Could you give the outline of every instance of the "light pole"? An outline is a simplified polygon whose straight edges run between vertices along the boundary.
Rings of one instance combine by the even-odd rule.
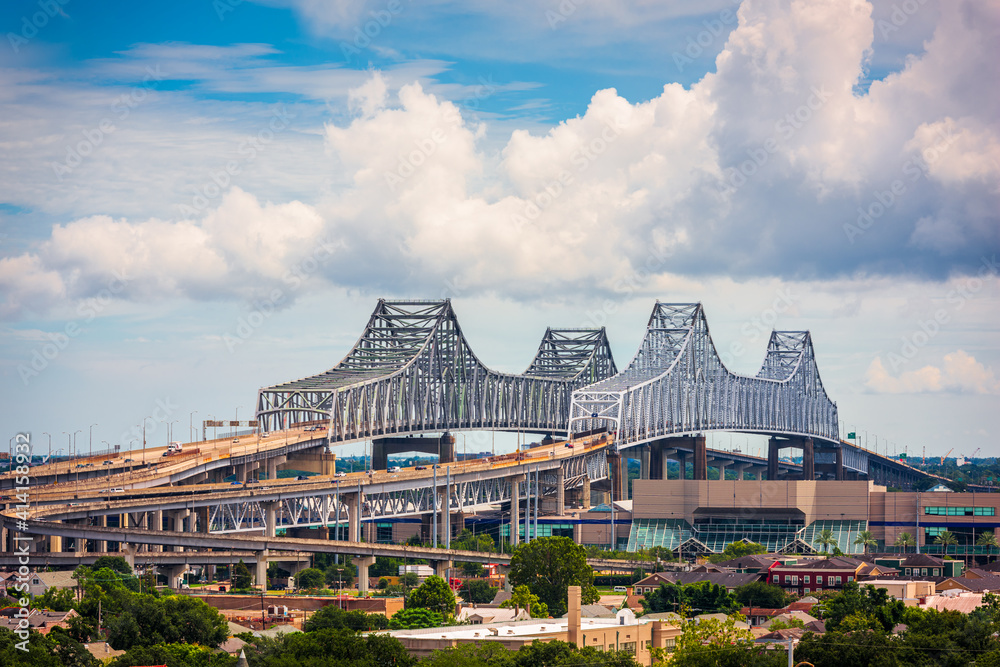
[[[89,449],[89,454],[92,458],[92,431],[93,427],[98,425],[100,424],[94,423],[96,424],[92,424],[89,428],[89,439],[88,443]]]
[[[191,443],[196,439],[194,430],[193,425],[193,415],[199,411],[195,410],[189,414],[189,436]]]
[[[180,420],[171,420],[167,422],[167,444],[169,445],[172,439],[172,424],[176,423]]]
[[[46,432],[41,433],[48,436],[48,452],[49,450],[48,459],[50,460],[52,455],[51,442],[51,435]]]
[[[110,480],[111,470],[111,465],[107,466],[107,474],[108,496],[109,502],[111,497],[111,484]],[[109,442],[101,440],[101,442],[106,445],[109,451],[112,449]]]
[[[143,437],[142,435],[143,455],[142,460],[144,467],[147,461],[146,456],[146,424],[147,420],[152,419],[152,416],[144,416],[142,424],[142,429]]]

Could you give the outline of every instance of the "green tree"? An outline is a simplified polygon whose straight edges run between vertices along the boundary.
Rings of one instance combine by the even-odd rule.
[[[736,588],[733,592],[737,602],[744,606],[751,606],[765,608],[776,609],[784,607],[792,601],[793,597],[788,594],[780,587],[759,581],[755,581]]]
[[[992,531],[985,531],[979,535],[975,543],[980,546],[993,547],[999,547],[998,542],[994,532]]]
[[[443,578],[436,576],[429,576],[420,586],[413,590],[406,602],[407,608],[423,608],[440,614],[444,617],[450,616],[454,614],[456,599],[454,594]]]
[[[394,638],[383,634],[359,635],[347,629],[326,628],[319,631],[285,634],[276,639],[255,638],[252,651],[246,651],[253,667],[413,667],[417,660],[409,655],[401,643]]]
[[[859,532],[854,542],[855,545],[863,545],[863,553],[867,554],[868,548],[873,547],[877,545],[877,541],[871,531],[866,530]]]
[[[470,577],[479,577],[483,576],[485,570],[481,563],[469,562],[462,562],[460,566],[463,576]]]
[[[343,564],[330,564],[324,569],[325,579],[328,586],[340,588],[350,586],[356,577],[357,570],[356,566],[351,563]],[[382,576],[373,574],[372,576]]]
[[[805,661],[817,667],[895,667],[907,664],[940,664],[919,661],[909,662],[900,651],[896,650],[897,642],[883,631],[868,631],[858,632],[828,632],[823,635],[807,633],[795,649],[795,658],[797,662]]]
[[[380,590],[385,590],[389,588],[390,583],[389,578],[383,577],[378,580],[377,587]]]
[[[228,625],[225,618],[214,608],[197,598],[186,596],[169,596],[162,599],[143,594],[133,594],[125,603],[120,612],[107,618],[108,643],[118,650],[127,650],[135,646],[149,646],[165,643],[201,644],[212,648],[216,647],[228,637]]]
[[[207,647],[178,643],[147,646],[135,646],[109,663],[109,667],[139,667],[147,665],[166,665],[170,667],[233,667],[236,663],[236,659],[231,657],[227,654],[215,652]]]
[[[935,539],[935,543],[942,545],[942,546],[946,552],[949,546],[953,546],[958,544],[958,539],[956,535],[948,530],[945,530],[939,533]]]
[[[300,571],[295,577],[295,584],[297,588],[304,589],[317,589],[322,588],[325,582],[325,576],[322,570],[315,568],[307,568]]]
[[[42,595],[35,598],[32,605],[37,608],[63,612],[70,610],[76,601],[73,589],[69,588],[62,588],[50,587]]]
[[[513,656],[507,648],[498,642],[487,641],[478,644],[474,643],[465,643],[446,649],[434,651],[431,655],[420,662],[420,667],[513,667]]]
[[[862,589],[855,580],[845,584],[841,591],[823,602],[819,610],[823,613],[823,618],[828,630],[836,631],[845,618],[853,615],[852,622],[856,625],[859,620],[872,619],[871,629],[883,632],[890,632],[902,619],[906,608],[903,602],[891,598],[885,589],[877,589],[871,585],[867,585]]]
[[[233,567],[233,571],[231,584],[233,589],[241,591],[250,589],[252,580],[250,571],[242,559]]]
[[[501,603],[500,608],[515,608],[528,610],[529,614],[532,618],[546,618],[550,615],[547,606],[538,596],[532,593],[528,586],[522,585],[514,588],[511,598]]]
[[[93,657],[82,645],[65,634],[54,631],[48,635],[42,635],[31,629],[27,639],[22,639],[4,626],[0,631],[0,665],[14,667],[98,667],[99,663]]]
[[[435,627],[444,625],[445,621],[444,616],[439,613],[426,608],[418,607],[410,607],[395,613],[389,620],[389,629],[409,629]]]
[[[488,581],[480,579],[467,579],[463,584],[459,592],[464,600],[468,603],[486,604],[492,602],[496,595],[499,589],[491,585]]]
[[[672,667],[743,667],[747,665],[766,667],[780,667],[787,663],[784,652],[769,651],[764,646],[755,644],[753,635],[750,631],[736,627],[734,618],[730,617],[724,621],[712,618],[684,622],[670,663]]]
[[[587,562],[585,549],[568,537],[542,537],[520,545],[513,552],[508,576],[513,586],[527,585],[546,605],[553,616],[558,617],[567,612],[568,586],[575,585],[582,586],[582,604],[596,603],[601,597],[593,584],[593,571]]]
[[[405,572],[400,578],[400,583],[406,588],[413,588],[419,585],[419,575],[415,572]]]
[[[307,632],[311,632],[328,628],[337,629],[347,629],[357,632],[363,631],[384,629],[388,627],[388,620],[382,614],[368,614],[357,610],[347,611],[333,605],[327,605],[310,616],[305,622],[303,630]]]
[[[743,541],[729,543],[720,554],[714,554],[709,557],[709,561],[713,563],[719,563],[749,555],[758,555],[768,553],[767,547],[759,543]]]
[[[738,604],[734,595],[728,592],[726,588],[710,582],[705,581],[686,585],[666,583],[644,596],[640,601],[646,614],[671,611],[681,613],[685,608],[702,613],[732,613],[738,609]]]
[[[895,544],[897,546],[906,547],[910,547],[915,546],[915,541],[912,535],[908,532],[901,532],[897,537]]]
[[[831,529],[824,529],[817,533],[813,541],[813,542],[821,547],[821,551],[826,552],[828,551],[830,546],[837,543],[836,537]]]
[[[95,560],[92,569],[96,571],[103,568],[107,568],[128,576],[133,575],[133,570],[124,557],[118,556],[101,556]]]

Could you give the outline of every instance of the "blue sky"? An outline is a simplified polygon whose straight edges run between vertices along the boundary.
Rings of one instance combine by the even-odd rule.
[[[451,297],[477,354],[499,370],[523,371],[545,327],[607,324],[620,364],[631,357],[654,299],[704,302],[716,342],[735,371],[753,373],[763,356],[767,328],[812,329],[826,386],[847,422],[915,452],[994,447],[999,379],[997,267],[1000,96],[992,53],[1000,28],[997,8],[980,3],[745,0],[706,2],[370,2],[297,0],[101,3],[7,2],[0,11],[0,332],[0,359],[8,430],[61,433],[97,424],[94,438],[128,446],[130,426],[168,399],[179,422],[252,410],[257,387],[327,369],[348,351],[378,297]],[[249,315],[266,310],[269,316],[235,347],[225,343]],[[336,248],[310,267],[323,244]]]

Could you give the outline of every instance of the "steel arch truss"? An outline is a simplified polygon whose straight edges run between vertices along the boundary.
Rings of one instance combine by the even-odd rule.
[[[339,365],[322,374],[259,390],[257,417],[267,431],[285,428],[297,423],[321,421],[329,425],[329,442],[343,442],[388,435],[471,429],[565,431],[573,390],[613,375],[617,371],[604,330],[548,329],[526,374],[517,375],[492,372],[476,357],[463,334],[449,300],[390,302],[380,299],[362,336]]]
[[[756,432],[837,441],[838,425],[837,409],[824,390],[816,364],[810,332],[772,332],[764,362],[754,378],[731,373],[724,366],[713,344],[701,304],[666,304],[657,302],[649,319],[646,333],[639,350],[627,368],[616,375],[574,392],[570,417],[571,434],[604,427],[617,432],[615,441],[619,449],[671,435],[717,430]]]

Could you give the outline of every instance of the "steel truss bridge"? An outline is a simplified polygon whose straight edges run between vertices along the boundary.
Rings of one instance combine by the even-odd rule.
[[[604,329],[548,329],[529,368],[521,375],[499,373],[486,367],[476,356],[464,336],[450,301],[388,301],[380,299],[361,337],[341,363],[321,374],[261,389],[258,394],[257,419],[269,431],[287,428],[296,423],[319,422],[328,425],[329,442],[335,443],[400,434],[414,434],[466,429],[514,430],[547,433],[566,430],[572,391],[614,375],[617,371]]]
[[[701,304],[669,304],[657,302],[650,316],[642,344],[626,370],[573,393],[570,420],[571,433],[605,427],[615,432],[619,450],[670,436],[722,430],[839,441],[837,407],[827,396],[819,376],[809,332],[772,332],[763,366],[754,378],[738,375],[725,368],[713,344]]]

